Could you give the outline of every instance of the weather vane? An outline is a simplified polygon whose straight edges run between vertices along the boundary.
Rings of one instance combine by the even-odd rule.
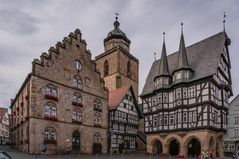
[[[154,61],[156,61],[156,52],[154,52]]]
[[[223,30],[225,33],[225,28],[226,16],[226,12],[224,12],[223,15]]]
[[[116,14],[116,20],[117,20],[119,15],[116,11],[115,16]]]

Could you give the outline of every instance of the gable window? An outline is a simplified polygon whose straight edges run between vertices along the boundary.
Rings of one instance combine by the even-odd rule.
[[[57,120],[56,114],[57,116],[56,112],[57,114],[57,109],[55,104],[51,102],[47,102],[44,106],[44,115],[45,119],[53,120]]]
[[[93,137],[93,143],[101,143],[101,137],[100,133],[96,132]]]
[[[57,136],[56,131],[53,127],[47,127],[46,129],[45,127],[44,134],[44,143],[48,144],[52,144],[56,143],[56,134]]]
[[[129,60],[127,63],[127,76],[130,77],[131,75],[131,64]]]
[[[110,75],[109,74],[109,65],[107,59],[104,63],[104,76]]]
[[[79,60],[75,60],[74,63],[76,70],[80,71],[82,69],[82,65],[80,61]]]
[[[78,106],[82,107],[83,106],[82,102],[82,98],[80,94],[78,93],[74,93],[73,96],[72,101],[72,105]]]
[[[82,123],[80,122],[82,122],[82,113],[78,110],[74,110],[72,116],[72,122]]]
[[[47,99],[56,100],[57,102],[58,98],[58,94],[56,86],[55,86],[51,84],[47,84],[45,87],[45,96]]]
[[[94,126],[101,127],[101,115],[97,113],[96,113],[94,117]]]
[[[94,110],[97,111],[102,111],[102,109],[101,100],[97,98],[97,99],[94,100]]]
[[[75,88],[82,89],[83,87],[82,81],[80,77],[79,76],[75,76],[73,80],[73,85]]]

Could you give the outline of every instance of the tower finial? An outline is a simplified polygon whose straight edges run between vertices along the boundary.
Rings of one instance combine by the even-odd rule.
[[[223,15],[223,30],[225,33],[225,28],[226,16],[226,12],[224,12]]]
[[[117,29],[119,28],[120,23],[118,22],[118,18],[119,14],[117,12],[115,13],[116,17],[115,16],[116,21],[114,23],[114,28]]]
[[[165,32],[163,32],[163,43],[165,43]]]
[[[181,32],[183,35],[183,22],[181,22]]]
[[[116,17],[115,18],[117,22],[119,14],[117,12],[115,13]]]
[[[154,61],[156,61],[156,52],[154,52]]]

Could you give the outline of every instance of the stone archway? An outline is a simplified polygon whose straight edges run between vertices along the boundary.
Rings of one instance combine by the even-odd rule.
[[[187,148],[188,152],[188,156],[191,157],[196,157],[200,155],[201,151],[201,146],[200,141],[195,138],[192,138],[188,143]]]
[[[177,156],[179,154],[180,150],[180,145],[178,140],[174,139],[170,142],[169,147],[169,154],[173,156]]]
[[[157,140],[153,143],[152,147],[152,151],[153,155],[158,155],[163,152],[161,151],[163,150],[162,147],[163,149],[162,144],[159,140]]]

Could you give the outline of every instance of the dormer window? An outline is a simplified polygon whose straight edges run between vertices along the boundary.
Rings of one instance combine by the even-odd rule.
[[[75,60],[74,62],[76,70],[80,71],[82,69],[82,65],[80,61],[79,60]]]

